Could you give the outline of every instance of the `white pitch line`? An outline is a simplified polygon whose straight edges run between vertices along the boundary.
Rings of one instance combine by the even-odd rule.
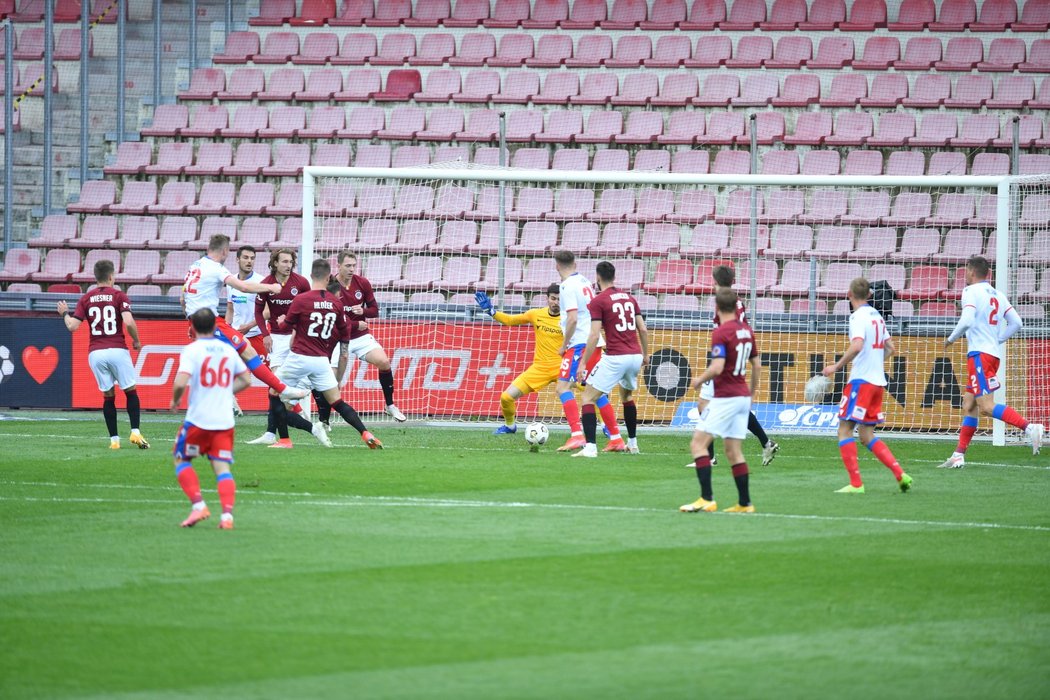
[[[307,494],[286,494],[279,492],[243,490],[241,495],[253,495],[252,501],[261,505],[294,505],[341,508],[381,507],[482,508],[505,509],[569,510],[603,512],[655,513],[670,514],[672,509],[598,505],[439,499],[412,497],[345,495],[346,500],[318,500]],[[1050,527],[1046,526],[962,521],[943,521],[857,516],[830,516],[809,514],[755,513],[751,517],[808,521],[846,522],[959,529],[992,529],[1043,532],[1050,532]],[[0,501],[126,503],[169,503],[169,500],[149,499],[127,499],[0,496]],[[253,496],[286,496],[306,500],[275,501],[257,500]],[[53,485],[48,482],[0,482],[11,485]],[[176,489],[165,487],[123,487],[119,485],[109,485],[104,488],[151,488],[172,491]],[[726,517],[731,514],[715,514]]]

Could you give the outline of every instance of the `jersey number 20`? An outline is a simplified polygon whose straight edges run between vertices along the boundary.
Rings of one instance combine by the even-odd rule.
[[[308,329],[308,334],[312,337],[319,337],[325,341],[331,338],[336,318],[335,313],[330,313],[322,314],[318,312],[314,312],[310,314],[311,323]]]

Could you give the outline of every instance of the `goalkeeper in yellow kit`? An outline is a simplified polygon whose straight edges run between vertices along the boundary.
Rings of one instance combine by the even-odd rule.
[[[545,387],[557,381],[562,360],[561,351],[564,340],[560,325],[559,286],[555,282],[547,288],[547,307],[534,308],[520,314],[513,315],[495,310],[490,299],[484,291],[478,291],[474,296],[481,309],[503,325],[512,326],[532,324],[535,334],[535,348],[533,362],[528,368],[514,379],[501,395],[500,402],[505,424],[495,430],[493,434],[512,434],[517,432],[516,418],[517,400],[521,397]]]

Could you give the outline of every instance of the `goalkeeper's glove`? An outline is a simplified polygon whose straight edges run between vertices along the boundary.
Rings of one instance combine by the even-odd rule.
[[[477,291],[475,294],[475,299],[479,307],[489,315],[494,317],[495,310],[489,297],[484,291]]]

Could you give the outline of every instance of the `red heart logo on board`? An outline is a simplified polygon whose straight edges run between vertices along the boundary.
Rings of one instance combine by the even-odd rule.
[[[32,378],[39,384],[46,382],[57,366],[59,359],[59,353],[55,347],[47,346],[41,350],[33,346],[27,346],[22,352],[22,361],[25,368]]]

